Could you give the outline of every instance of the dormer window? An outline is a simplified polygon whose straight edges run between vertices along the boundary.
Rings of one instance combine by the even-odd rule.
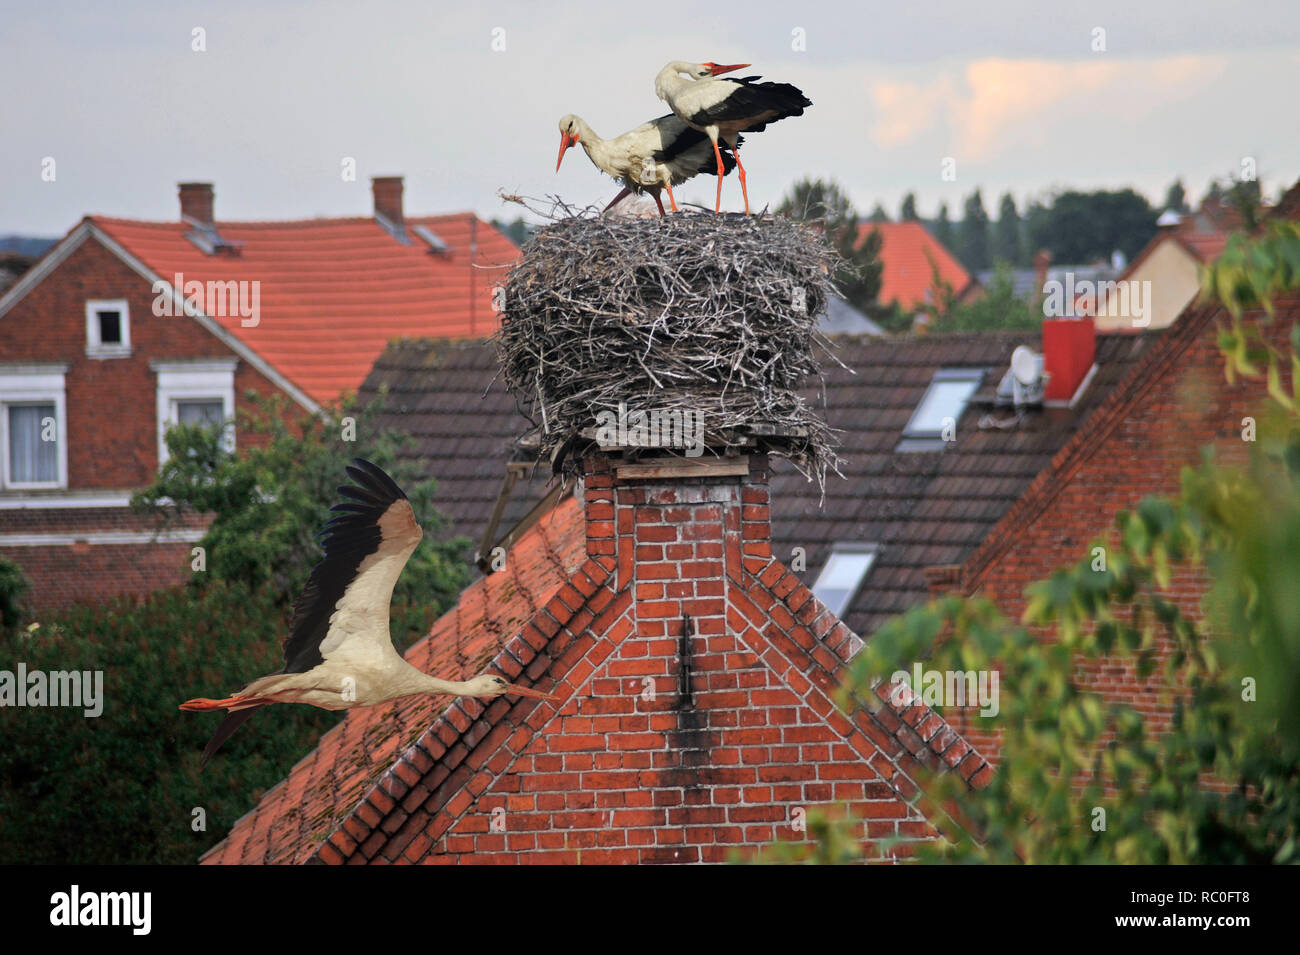
[[[970,399],[979,388],[984,374],[982,369],[957,368],[937,370],[930,384],[905,427],[902,440],[895,450],[902,452],[942,450],[950,441],[955,440],[956,427]]]
[[[86,304],[86,320],[87,336],[86,353],[89,357],[103,359],[125,357],[131,354],[129,309],[126,299],[112,300],[89,300]]]
[[[843,616],[860,588],[876,558],[877,548],[871,544],[843,543],[834,545],[825,565],[811,589],[814,595],[836,616]]]

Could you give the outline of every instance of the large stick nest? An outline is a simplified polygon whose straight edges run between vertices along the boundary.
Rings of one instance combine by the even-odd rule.
[[[812,375],[820,379],[819,350],[829,354],[829,343],[816,327],[834,289],[830,277],[840,262],[819,231],[780,217],[682,213],[660,218],[566,217],[543,227],[532,239],[506,280],[497,345],[504,380],[524,413],[537,427],[541,454],[570,476],[580,468],[580,445],[591,438],[599,411],[629,409],[688,410],[702,417],[709,449],[757,447],[791,459],[806,475],[824,485],[825,471],[836,466],[830,430],[797,393]]]

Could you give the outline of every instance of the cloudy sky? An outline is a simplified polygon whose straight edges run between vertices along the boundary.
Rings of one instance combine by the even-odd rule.
[[[555,174],[559,116],[572,111],[609,137],[666,111],[653,94],[653,76],[668,59],[749,62],[766,77],[796,83],[815,103],[808,112],[753,137],[744,155],[754,205],[775,201],[801,175],[833,176],[865,214],[878,199],[894,214],[904,193],[915,189],[925,215],[981,186],[991,214],[1003,190],[1023,199],[1057,187],[1136,187],[1158,202],[1171,179],[1181,176],[1195,199],[1211,180],[1254,162],[1269,196],[1300,177],[1300,123],[1295,119],[1300,76],[1300,9],[1293,0],[1094,0],[1066,5],[1032,0],[888,3],[749,0],[713,3],[501,2],[298,2],[262,0],[13,3],[0,0],[0,234],[61,235],[88,212],[157,220],[177,218],[176,182],[197,179],[216,183],[218,219],[275,219],[368,214],[370,175],[404,174],[408,211],[430,213],[472,208],[484,216],[514,216],[497,191],[604,203],[618,190],[575,149]],[[704,177],[679,191],[679,198],[712,204],[712,178]],[[356,159],[357,181],[344,181],[340,171],[346,157]],[[728,180],[723,203],[740,206],[739,184]],[[956,181],[941,178],[945,157],[955,161]],[[48,157],[54,160],[55,181],[42,180]],[[193,50],[197,28],[207,50]]]

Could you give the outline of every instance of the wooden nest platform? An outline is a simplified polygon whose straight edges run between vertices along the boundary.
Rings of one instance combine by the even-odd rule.
[[[726,456],[757,449],[785,457],[820,484],[836,463],[829,429],[799,394],[810,378],[820,379],[819,354],[830,355],[830,344],[816,329],[834,289],[830,278],[839,262],[820,232],[780,217],[679,213],[660,218],[566,217],[544,227],[531,239],[503,287],[501,326],[496,341],[503,377],[522,411],[537,428],[540,451],[562,474],[576,474],[582,454],[594,445],[628,455]],[[671,440],[679,424],[695,443]]]

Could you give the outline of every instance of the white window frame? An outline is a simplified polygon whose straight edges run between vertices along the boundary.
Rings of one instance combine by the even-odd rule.
[[[834,543],[829,554],[810,590],[818,599],[840,618],[851,610],[853,602],[873,569],[879,554],[879,545],[872,543],[850,542]],[[842,607],[836,608],[829,605],[818,589],[826,578],[833,563],[837,557],[846,557],[867,558],[866,564],[859,575],[856,583],[847,593]]]
[[[68,478],[67,456],[68,444],[65,381],[68,364],[0,364],[0,488],[6,491],[66,489]],[[55,424],[57,439],[57,479],[52,482],[14,482],[10,480],[9,441],[9,417],[8,410],[11,405],[27,405],[36,403],[53,403],[55,410]]]
[[[101,300],[92,298],[85,303],[86,329],[86,356],[97,359],[106,359],[126,357],[132,354],[130,328],[130,319],[128,302],[124,299]],[[102,310],[114,310],[120,314],[121,343],[104,344],[100,339],[101,331],[97,313]]]
[[[178,402],[200,400],[221,401],[226,425],[225,434],[226,450],[235,451],[235,430],[232,424],[235,416],[235,393],[234,376],[238,358],[182,361],[152,361],[150,365],[157,378],[156,404],[157,417],[158,464],[161,469],[169,457],[165,437],[168,429],[178,423]]]

